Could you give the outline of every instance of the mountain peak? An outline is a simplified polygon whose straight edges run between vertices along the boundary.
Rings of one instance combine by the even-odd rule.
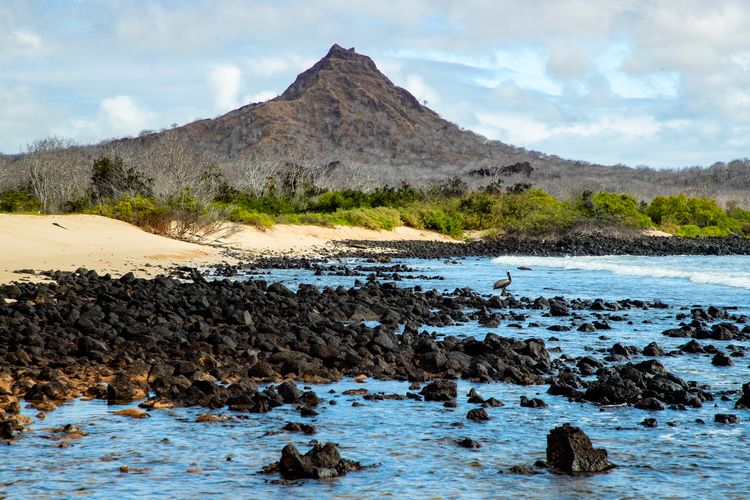
[[[327,54],[310,68],[299,75],[280,97],[279,100],[295,100],[299,98],[318,81],[325,78],[331,79],[333,75],[367,76],[385,80],[391,83],[377,68],[374,62],[367,56],[357,53],[354,48],[346,49],[335,43],[329,50]]]
[[[351,58],[352,55],[357,55],[354,47],[350,48],[351,49],[346,49],[339,45],[334,43],[329,50],[325,57],[328,58],[336,57],[337,58]]]
[[[266,102],[247,105],[215,119],[198,121],[180,128],[178,132],[186,135],[196,144],[225,158],[245,158],[255,155],[283,155],[290,150],[298,149],[310,155],[319,154],[334,158],[349,158],[365,164],[440,166],[485,161],[497,150],[481,137],[461,130],[455,125],[444,120],[405,89],[396,85],[379,70],[371,58],[334,43],[325,55],[311,67],[298,75],[293,83],[279,96]]]

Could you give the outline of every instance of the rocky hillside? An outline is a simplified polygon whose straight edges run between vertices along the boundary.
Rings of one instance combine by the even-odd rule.
[[[504,165],[520,161],[537,160],[539,155],[495,141],[489,141],[474,133],[462,130],[422,104],[406,90],[393,84],[377,67],[369,57],[334,44],[324,58],[303,73],[279,96],[266,102],[249,104],[217,118],[196,121],[175,129],[177,133],[187,136],[192,144],[223,159],[230,159],[261,154],[282,154],[292,149],[331,160],[348,159],[375,165],[405,166],[441,170],[448,168],[457,173],[483,165]],[[159,133],[137,139],[146,142],[158,138]]]
[[[586,189],[629,193],[643,199],[651,199],[654,195],[684,193],[750,203],[750,164],[746,161],[715,165],[708,169],[660,170],[619,166],[608,167],[564,159],[489,140],[441,118],[406,90],[395,85],[381,72],[371,58],[334,44],[323,58],[303,73],[279,96],[266,102],[249,104],[214,119],[199,120],[171,130],[116,142],[137,147],[157,143],[167,134],[175,134],[231,171],[245,171],[260,164],[259,160],[321,166],[355,164],[368,167],[373,182],[394,184],[402,180],[419,185],[458,175],[476,186],[501,176],[507,185],[517,182],[531,183],[559,196],[578,194]]]

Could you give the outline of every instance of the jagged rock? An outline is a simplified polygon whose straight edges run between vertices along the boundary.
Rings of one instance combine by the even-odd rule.
[[[314,426],[302,423],[296,422],[287,422],[281,429],[290,432],[301,432],[305,434],[314,434],[318,431]]]
[[[722,352],[717,352],[712,359],[712,365],[717,366],[733,366],[734,363],[730,356]]]
[[[462,438],[464,439],[457,440],[456,443],[459,446],[463,448],[474,449],[480,448],[481,444],[478,442],[469,438]]]
[[[666,352],[655,342],[650,342],[643,350],[643,356],[658,357],[666,355]]]
[[[359,470],[362,466],[358,463],[341,458],[337,446],[329,442],[324,445],[316,444],[305,455],[301,455],[294,445],[288,444],[283,448],[280,461],[278,463],[278,470],[284,479],[292,480],[306,478],[322,479],[336,477],[343,475],[350,471]]]
[[[528,398],[524,396],[520,396],[520,406],[530,408],[544,408],[548,406],[544,401],[538,398]]]
[[[653,428],[657,427],[658,423],[656,419],[654,418],[647,418],[640,422],[640,425],[645,426],[643,427]]]
[[[551,469],[557,472],[569,474],[603,472],[615,467],[608,460],[606,449],[594,449],[590,439],[581,429],[567,423],[551,430],[547,437],[547,461]]]
[[[475,409],[469,410],[466,416],[467,419],[472,420],[477,422],[490,420],[489,416],[484,408],[477,408]]]
[[[740,422],[740,418],[736,415],[730,414],[717,414],[714,416],[714,420],[716,423],[734,425],[732,424],[737,424]]]
[[[457,385],[455,382],[447,380],[438,380],[429,384],[422,389],[419,393],[424,397],[426,401],[449,401],[455,399],[457,396]]]
[[[291,404],[296,403],[302,396],[304,392],[298,388],[293,382],[286,381],[276,387],[276,390],[283,399],[284,403]]]
[[[750,382],[743,384],[742,389],[742,394],[740,398],[736,403],[735,408],[739,408],[750,409]]]

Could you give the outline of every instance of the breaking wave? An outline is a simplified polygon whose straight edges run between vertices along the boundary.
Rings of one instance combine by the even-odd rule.
[[[559,268],[570,270],[601,271],[623,276],[636,276],[658,278],[686,279],[693,283],[719,285],[739,288],[750,289],[750,266],[746,265],[739,269],[735,266],[729,265],[724,266],[715,264],[709,268],[701,267],[700,263],[690,260],[686,257],[672,258],[668,261],[658,258],[648,258],[602,257],[527,257],[503,256],[492,260],[497,265]]]

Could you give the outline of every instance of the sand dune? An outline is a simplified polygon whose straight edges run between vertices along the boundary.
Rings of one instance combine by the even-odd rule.
[[[39,276],[13,272],[19,270],[73,270],[82,267],[118,276],[130,271],[140,276],[151,276],[162,273],[165,269],[178,265],[207,265],[234,260],[223,256],[223,247],[241,251],[253,255],[272,253],[310,253],[334,240],[349,239],[372,240],[416,239],[425,240],[450,240],[444,235],[402,227],[392,231],[374,231],[361,228],[342,227],[328,228],[312,226],[278,225],[264,231],[252,227],[234,224],[226,224],[220,234],[208,239],[210,245],[184,242],[152,234],[124,222],[93,215],[75,215],[49,216],[0,214],[0,283],[26,279],[39,280]]]

